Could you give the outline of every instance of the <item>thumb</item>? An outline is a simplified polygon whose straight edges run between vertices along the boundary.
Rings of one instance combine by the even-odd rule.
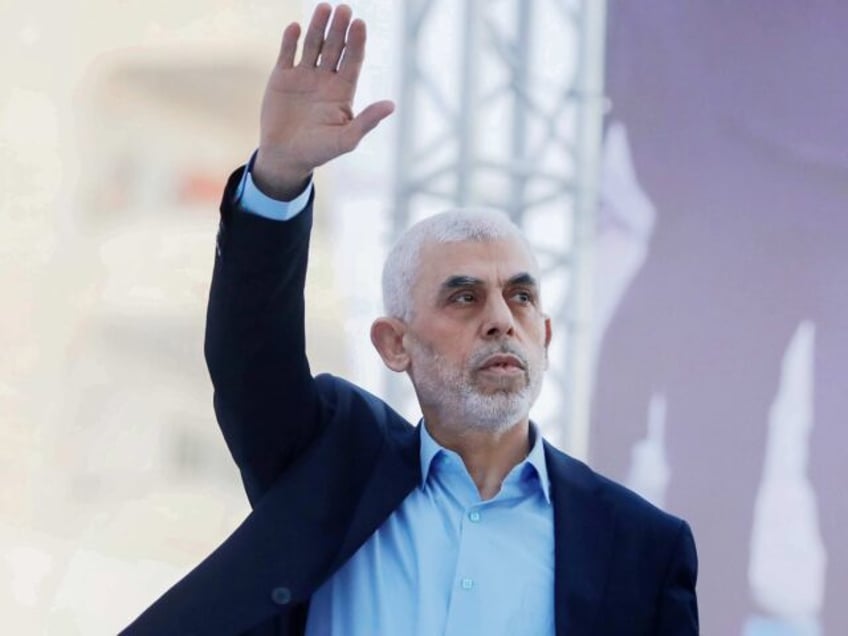
[[[377,126],[380,122],[391,114],[395,108],[395,104],[389,100],[383,100],[372,104],[363,109],[349,124],[345,132],[344,145],[347,152],[351,151],[358,145],[362,138]]]

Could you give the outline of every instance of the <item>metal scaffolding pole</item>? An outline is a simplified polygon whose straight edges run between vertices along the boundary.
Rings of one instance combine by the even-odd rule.
[[[592,285],[594,277],[592,244],[595,230],[595,213],[598,204],[600,183],[599,172],[604,106],[603,83],[604,61],[604,36],[606,17],[606,3],[587,0],[581,4],[579,17],[581,33],[575,86],[577,101],[583,105],[577,111],[576,141],[577,171],[574,211],[574,227],[571,268],[572,288],[568,298],[568,314],[571,321],[571,343],[567,371],[571,393],[567,445],[576,454],[586,458],[588,451],[589,416],[592,386]]]
[[[404,7],[396,185],[392,227],[395,238],[412,222],[444,208],[471,205],[501,208],[525,230],[539,257],[549,312],[562,336],[552,350],[546,391],[548,411],[542,422],[547,434],[578,457],[586,457],[591,365],[592,241],[598,190],[599,153],[604,102],[602,92],[605,0],[406,0]],[[390,378],[386,393],[398,403],[412,397],[406,385]]]

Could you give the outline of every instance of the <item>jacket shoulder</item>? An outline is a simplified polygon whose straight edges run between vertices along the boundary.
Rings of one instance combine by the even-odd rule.
[[[575,488],[603,503],[617,520],[625,521],[630,527],[652,529],[656,531],[676,533],[686,523],[682,519],[664,510],[629,488],[597,472],[585,463],[561,451],[546,443],[546,450],[549,465],[553,464],[554,468],[551,472],[567,483],[569,488]]]

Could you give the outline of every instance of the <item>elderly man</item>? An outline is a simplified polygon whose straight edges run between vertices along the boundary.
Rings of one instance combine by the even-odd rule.
[[[391,252],[384,267],[383,290],[387,315],[374,321],[370,338],[388,368],[410,375],[424,418],[415,428],[375,397],[338,377],[312,375],[305,355],[303,290],[312,213],[312,169],[350,150],[394,108],[390,102],[373,103],[354,118],[351,107],[364,52],[365,26],[346,6],[315,8],[297,65],[298,24],[287,27],[262,106],[260,146],[253,161],[232,176],[225,192],[208,316],[206,354],[215,389],[216,413],[254,511],[220,547],[126,629],[127,634],[490,635],[558,635],[697,634],[695,547],[689,527],[548,445],[528,418],[540,389],[552,327],[541,306],[537,264],[525,239],[504,215],[483,211],[448,211],[410,228]]]

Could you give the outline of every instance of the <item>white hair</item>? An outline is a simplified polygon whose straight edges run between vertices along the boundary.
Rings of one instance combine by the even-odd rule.
[[[492,208],[459,208],[445,211],[427,218],[413,225],[402,234],[387,256],[382,273],[382,287],[384,310],[388,316],[408,321],[413,313],[412,291],[419,272],[421,250],[424,245],[471,241],[484,242],[512,238],[516,238],[526,245],[532,258],[528,241],[519,228],[511,221],[506,213]]]

